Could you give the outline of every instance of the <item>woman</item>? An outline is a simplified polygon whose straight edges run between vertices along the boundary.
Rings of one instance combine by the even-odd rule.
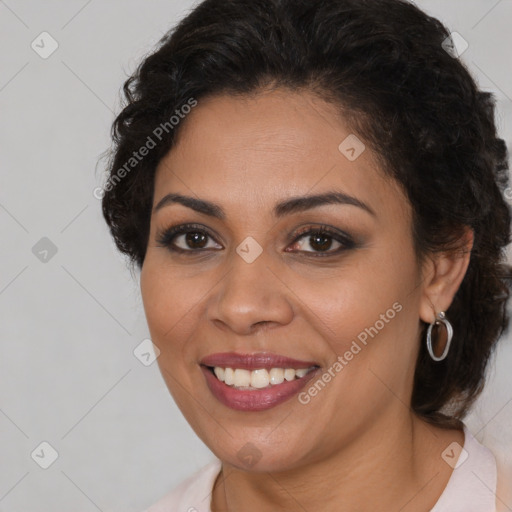
[[[448,30],[410,3],[398,0],[205,0],[168,34],[124,86],[127,104],[114,123],[114,144],[102,208],[118,248],[139,267],[143,304],[162,375],[186,420],[218,458],[148,510],[152,511],[414,511],[494,511],[497,480],[495,457],[471,435],[462,421],[483,386],[486,364],[508,321],[506,306],[509,294],[503,248],[509,243],[510,213],[502,194],[506,183],[506,145],[496,136],[491,95],[479,91],[469,73],[450,49]]]

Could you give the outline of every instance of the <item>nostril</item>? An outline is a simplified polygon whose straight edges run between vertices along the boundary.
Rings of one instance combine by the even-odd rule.
[[[253,327],[261,325],[265,325],[271,323],[270,321],[260,321],[255,323],[254,322]]]

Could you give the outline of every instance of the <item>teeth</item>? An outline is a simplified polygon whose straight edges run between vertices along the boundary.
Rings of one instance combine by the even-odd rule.
[[[270,384],[274,385],[282,383],[284,380],[284,370],[280,368],[274,368],[270,370],[269,374],[270,380]]]
[[[255,388],[259,389],[267,387],[270,382],[269,372],[265,369],[254,370],[254,371],[250,372],[250,385]],[[239,387],[239,382],[235,380],[235,385]]]
[[[243,386],[245,387],[251,385],[252,380],[252,376],[250,371],[243,369],[235,369],[234,372],[234,384],[237,386]]]
[[[259,369],[251,371],[243,369],[238,369],[215,367],[213,372],[219,380],[232,387],[246,389],[259,389],[268,387],[270,385],[278,385],[285,381],[292,381],[298,378],[304,377],[312,368],[305,369],[279,368],[273,368],[269,371],[266,369]]]
[[[233,385],[234,383],[234,373],[233,369],[229,368],[226,368],[224,374],[224,382],[228,385]]]
[[[219,367],[215,367],[214,370],[215,375],[216,375],[219,380],[224,381],[225,376],[225,372],[224,368]]]
[[[284,376],[285,380],[289,381],[294,380],[295,376],[295,370],[293,369],[285,369],[284,372]]]

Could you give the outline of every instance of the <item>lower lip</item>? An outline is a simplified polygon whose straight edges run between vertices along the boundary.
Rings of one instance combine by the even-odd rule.
[[[303,377],[292,381],[285,381],[280,384],[257,390],[240,390],[227,385],[218,379],[208,368],[201,366],[204,375],[208,386],[213,395],[223,404],[235,410],[244,411],[260,411],[272,408],[287,400],[298,393],[318,372],[319,368],[312,370]]]

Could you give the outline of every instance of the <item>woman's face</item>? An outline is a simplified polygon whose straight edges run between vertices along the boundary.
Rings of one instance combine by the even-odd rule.
[[[158,362],[170,392],[193,429],[220,459],[236,466],[265,471],[285,470],[328,457],[336,450],[349,446],[354,439],[391,428],[407,416],[420,333],[421,274],[413,249],[410,205],[396,183],[385,179],[370,148],[361,145],[331,105],[310,94],[280,90],[242,98],[219,96],[200,101],[183,123],[177,144],[157,167],[153,210],[147,252],[141,273],[141,291],[152,340],[160,351]],[[237,387],[254,383],[253,389],[238,389],[219,380],[205,365],[236,368]],[[315,367],[303,377],[278,369]],[[304,201],[307,197],[340,194],[333,200]],[[194,224],[183,232],[165,235],[170,227]],[[170,197],[161,202],[170,193],[191,198],[187,205]],[[228,353],[215,360],[205,357]],[[279,361],[278,356],[300,361]],[[202,201],[216,205],[207,209]],[[223,378],[232,378],[228,369]]]

